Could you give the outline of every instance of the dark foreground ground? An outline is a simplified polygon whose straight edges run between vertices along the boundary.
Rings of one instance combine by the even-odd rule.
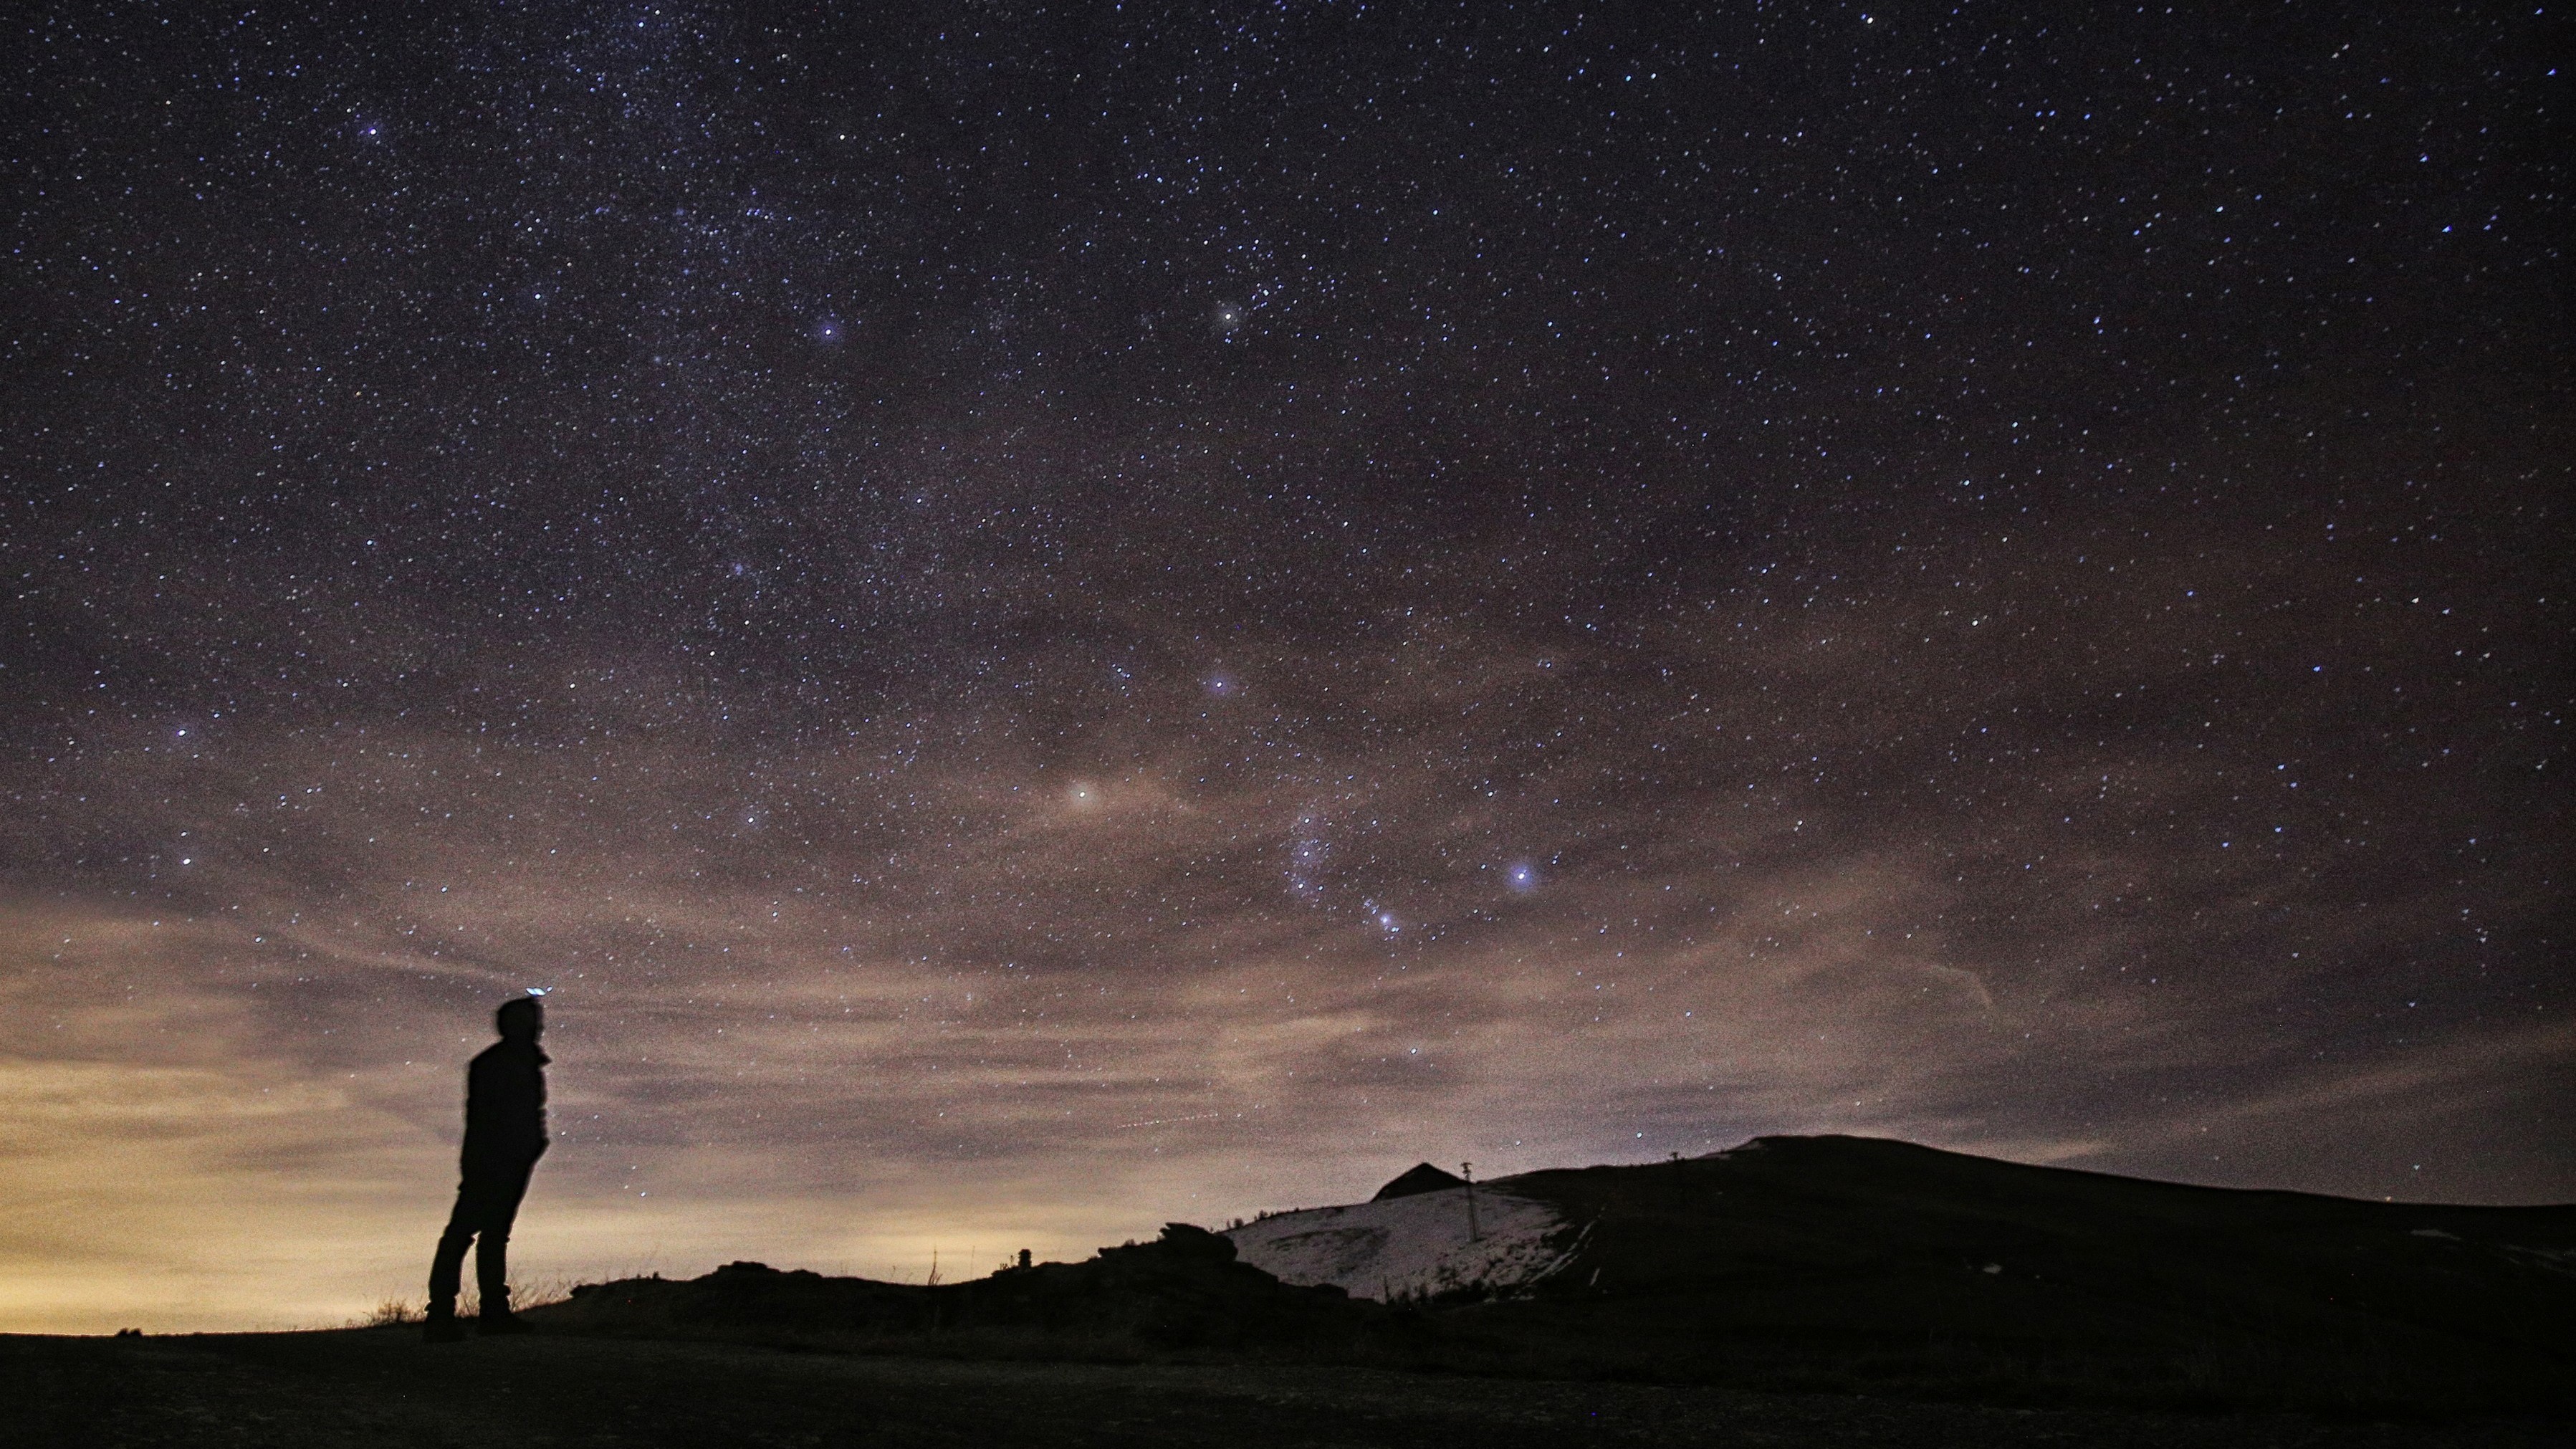
[[[725,1344],[543,1336],[425,1347],[412,1330],[390,1328],[308,1333],[127,1339],[0,1337],[0,1446],[475,1446],[1018,1446],[1022,1445],[1491,1446],[1587,1444],[1975,1446],[2070,1445],[2186,1449],[2208,1446],[2534,1446],[2576,1443],[2564,1425],[2497,1419],[2436,1424],[2337,1422],[2296,1415],[2195,1415],[2100,1409],[2016,1409],[1868,1397],[1755,1393],[1736,1389],[1412,1374],[1365,1368],[1163,1364],[1001,1363],[789,1351]]]

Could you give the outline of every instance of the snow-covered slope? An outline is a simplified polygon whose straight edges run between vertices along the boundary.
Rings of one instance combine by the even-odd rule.
[[[1335,1284],[1356,1297],[1376,1299],[1434,1293],[1479,1284],[1498,1291],[1533,1282],[1560,1267],[1570,1254],[1564,1220],[1547,1205],[1481,1184],[1474,1189],[1478,1235],[1470,1238],[1466,1189],[1450,1189],[1348,1206],[1318,1208],[1271,1216],[1227,1232],[1241,1259],[1293,1285]]]

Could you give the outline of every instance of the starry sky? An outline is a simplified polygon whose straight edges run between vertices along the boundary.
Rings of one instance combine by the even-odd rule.
[[[548,987],[556,1141],[520,1222],[521,1279],[704,1269],[735,1257],[917,1280],[1233,1216],[1360,1197],[1419,1158],[1502,1172],[1716,1150],[1761,1132],[1871,1132],[2011,1158],[2214,1183],[2485,1203],[2576,1199],[2567,933],[2570,386],[2559,77],[2530,5],[1542,4],[707,5],[519,1],[304,14],[240,5],[52,5],[8,23],[0,357],[0,1329],[331,1323],[417,1288],[452,1185],[463,1065],[508,993]]]

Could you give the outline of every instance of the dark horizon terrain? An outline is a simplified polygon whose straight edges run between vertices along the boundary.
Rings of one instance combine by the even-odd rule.
[[[168,1437],[194,1412],[276,1445],[463,1440],[483,1413],[574,1443],[1059,1443],[1400,1444],[1469,1433],[1494,1443],[1878,1442],[1888,1444],[2321,1445],[2565,1443],[2576,1408],[2576,1206],[2505,1208],[2363,1202],[2295,1193],[2212,1189],[2010,1164],[1880,1139],[1771,1137],[1697,1160],[1535,1172],[1481,1186],[1562,1210],[1567,1261],[1531,1284],[1378,1303],[1280,1281],[1242,1262],[1224,1236],[1174,1223],[1158,1239],[940,1286],[883,1283],[739,1262],[694,1280],[594,1283],[528,1313],[539,1339],[425,1346],[408,1324],[320,1333],[108,1340],[0,1339],[0,1389],[16,1392],[22,1436],[91,1404],[93,1443],[228,1442]]]
[[[2061,1402],[2422,1414],[2568,1412],[2576,1394],[2576,1205],[2513,1208],[2376,1203],[2289,1192],[2214,1189],[2015,1164],[1878,1139],[1771,1137],[1720,1154],[1648,1165],[1536,1171],[1483,1185],[1560,1211],[1564,1260],[1536,1281],[1501,1291],[1477,1283],[1385,1305],[1288,1285],[1237,1261],[1233,1244],[1194,1226],[1171,1224],[1160,1241],[934,1288],[736,1265],[685,1283],[648,1279],[587,1286],[537,1314],[547,1326],[587,1333],[691,1336],[975,1356],[1153,1357],[1186,1352],[1464,1372],[1900,1393],[2024,1404]]]

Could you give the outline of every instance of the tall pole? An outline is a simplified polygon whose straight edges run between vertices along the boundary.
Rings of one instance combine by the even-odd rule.
[[[1471,1242],[1481,1240],[1477,1217],[1471,1161],[1462,1161],[1462,1173],[1466,1188],[1466,1203]]]

